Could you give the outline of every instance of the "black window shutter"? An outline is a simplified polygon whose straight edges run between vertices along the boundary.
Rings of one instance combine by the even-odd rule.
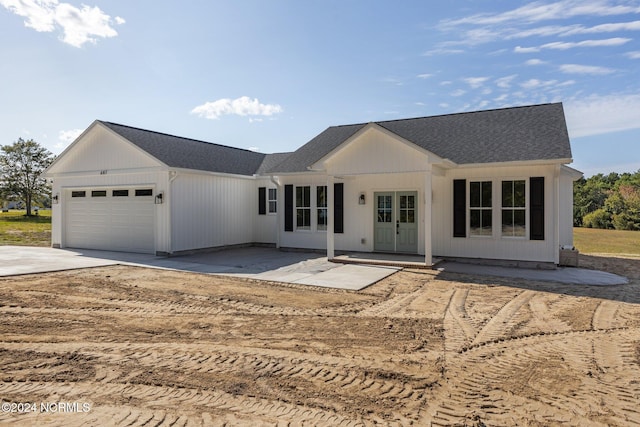
[[[545,226],[544,219],[545,210],[544,203],[544,177],[530,177],[530,240],[544,240],[544,230]]]
[[[344,189],[344,183],[334,183],[334,233],[344,233],[344,195],[343,197]]]
[[[453,237],[466,237],[466,180],[462,179],[453,181]]]
[[[293,231],[293,214],[294,216],[293,207],[293,185],[285,185],[285,203],[284,209],[285,207],[284,218],[284,231]]]
[[[258,190],[258,194],[259,202],[258,200],[259,208],[259,215],[265,215],[266,213],[266,187],[259,187]]]

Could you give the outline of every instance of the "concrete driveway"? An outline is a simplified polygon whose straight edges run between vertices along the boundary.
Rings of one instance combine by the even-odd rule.
[[[329,262],[326,257],[318,253],[302,252],[285,252],[272,248],[251,247],[167,258],[150,255],[78,249],[59,249],[36,247],[10,246],[0,246],[0,276],[7,276],[122,264],[145,267],[177,270],[200,273],[219,274],[273,281],[354,290],[360,290],[400,270],[398,267],[369,266],[361,265],[346,265]]]

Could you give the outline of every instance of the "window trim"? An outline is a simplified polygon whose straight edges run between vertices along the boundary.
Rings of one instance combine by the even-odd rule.
[[[267,195],[266,199],[267,207],[266,205],[268,215],[276,215],[277,213],[277,188],[267,188]],[[274,197],[273,200],[271,197],[272,191],[273,189]],[[271,210],[272,202],[274,208],[275,209]]]
[[[494,206],[493,201],[495,200],[494,179],[484,178],[476,178],[475,180],[471,179],[468,179],[467,204],[466,212],[468,213],[468,217],[466,221],[467,229],[467,236],[473,238],[483,238],[485,239],[494,237]],[[473,210],[480,211],[480,221],[482,225],[482,211],[487,211],[491,212],[490,234],[474,234],[471,225],[471,213]],[[473,183],[480,183],[480,206],[475,207],[471,206],[472,188]],[[487,207],[482,205],[482,195],[483,193],[482,184],[489,183],[491,191],[491,204]]]
[[[311,226],[312,222],[312,212],[311,191],[312,185],[294,185],[294,211],[295,215],[294,230],[297,231],[312,231]],[[298,189],[302,189],[303,192],[302,197],[304,204],[304,190],[306,187],[309,191],[308,206],[298,206]],[[309,219],[309,226],[304,226],[306,225],[300,226],[298,224],[298,211],[308,211]],[[304,220],[304,214],[303,217]]]
[[[528,240],[529,238],[530,211],[529,194],[530,186],[528,182],[529,178],[527,177],[518,177],[516,178],[500,177],[500,195],[499,208],[500,230],[499,228],[500,238],[512,240]],[[524,183],[525,189],[523,197],[524,199],[524,207],[503,207],[503,183],[510,181],[514,183],[517,181],[521,181]],[[522,235],[509,235],[504,233],[503,230],[502,215],[505,210],[512,210],[510,211],[520,210],[524,212],[524,231]]]
[[[328,185],[316,185],[316,203],[315,210],[316,214],[315,223],[316,227],[316,231],[323,232],[327,232],[328,220]],[[320,221],[320,211],[326,211],[324,216],[326,223],[321,225],[319,219]],[[320,205],[320,190],[324,188],[324,205]]]

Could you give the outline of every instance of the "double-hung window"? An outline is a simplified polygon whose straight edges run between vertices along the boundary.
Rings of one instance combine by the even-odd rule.
[[[297,186],[296,189],[295,203],[296,215],[296,229],[310,229],[311,223],[311,213],[310,186]]]
[[[502,181],[502,235],[509,237],[526,237],[526,199],[525,180],[511,180],[509,181]]]
[[[316,201],[317,217],[317,230],[327,230],[327,186],[316,186],[317,194]]]
[[[276,213],[277,209],[277,189],[273,188],[269,188],[268,191],[268,213]]]
[[[469,185],[469,228],[471,236],[492,236],[492,181],[471,181]]]

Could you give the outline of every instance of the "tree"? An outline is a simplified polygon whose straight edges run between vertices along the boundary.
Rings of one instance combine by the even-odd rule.
[[[11,198],[24,201],[26,208],[26,215],[31,217],[31,210],[32,202],[40,200],[50,196],[50,189],[41,175],[53,160],[53,155],[46,149],[31,139],[26,141],[20,138],[14,144],[2,146],[0,156],[0,188],[3,198]]]

